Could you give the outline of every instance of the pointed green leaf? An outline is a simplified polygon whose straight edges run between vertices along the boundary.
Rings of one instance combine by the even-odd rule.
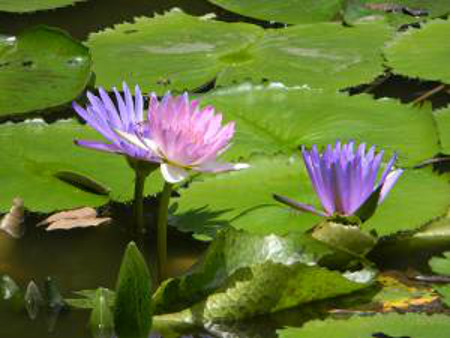
[[[120,338],[147,338],[150,331],[152,322],[152,296],[151,277],[144,258],[135,244],[132,241],[127,247],[121,266],[118,278],[116,290],[116,298],[114,308],[114,319],[115,331]]]
[[[97,289],[90,320],[91,333],[96,337],[102,338],[103,337],[111,337],[114,332],[114,319],[108,302],[109,296],[109,290],[102,288]]]

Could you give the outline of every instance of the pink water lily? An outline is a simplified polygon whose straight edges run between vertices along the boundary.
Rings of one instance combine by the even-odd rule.
[[[214,107],[210,106],[200,108],[198,99],[190,101],[187,93],[180,96],[172,96],[168,93],[159,101],[155,94],[151,94],[147,120],[140,123],[139,133],[130,133],[121,129],[116,129],[116,133],[126,141],[154,155],[157,161],[161,163],[161,172],[165,180],[170,183],[177,183],[188,177],[190,170],[202,172],[210,172],[214,173],[249,168],[247,164],[240,163],[234,164],[217,161],[217,157],[225,151],[229,146],[235,130],[234,121],[222,126],[222,115],[215,112]]]

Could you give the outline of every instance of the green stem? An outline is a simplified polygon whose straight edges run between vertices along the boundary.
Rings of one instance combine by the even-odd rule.
[[[160,282],[164,280],[167,276],[166,274],[167,260],[167,231],[168,211],[170,198],[173,186],[171,183],[166,182],[163,189],[159,204],[158,220],[157,225],[157,248],[158,270],[158,278]]]
[[[134,202],[133,209],[134,207],[135,229],[135,234],[138,238],[145,232],[144,213],[143,203],[144,191],[145,181],[147,176],[143,172],[139,170],[135,170],[135,183],[134,198]]]

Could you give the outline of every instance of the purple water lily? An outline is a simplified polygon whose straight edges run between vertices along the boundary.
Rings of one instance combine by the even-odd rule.
[[[87,94],[89,102],[85,109],[74,102],[73,105],[74,110],[92,127],[98,131],[109,143],[96,141],[76,140],[75,143],[80,146],[97,150],[125,155],[130,158],[141,159],[153,162],[158,160],[151,151],[137,146],[124,140],[117,135],[116,130],[132,134],[136,133],[144,119],[143,97],[140,90],[139,86],[135,87],[134,99],[126,83],[123,83],[123,96],[118,92],[116,88],[113,89],[116,102],[115,104],[106,91],[102,88],[99,89],[99,97],[89,92]]]
[[[315,144],[309,152],[303,146],[302,153],[304,162],[315,191],[323,207],[323,211],[318,210],[313,206],[297,202],[283,196],[275,196],[278,200],[303,211],[311,212],[318,215],[327,217],[335,215],[346,216],[354,215],[371,196],[375,196],[378,204],[382,203],[402,173],[402,169],[392,170],[396,159],[396,154],[391,157],[377,183],[377,177],[381,164],[384,152],[376,153],[374,145],[366,153],[366,144],[362,143],[354,150],[355,143],[342,144],[338,141],[335,146],[328,145],[323,153],[319,154]]]
[[[241,163],[235,164],[218,162],[217,157],[227,149],[234,134],[235,126],[234,121],[222,126],[222,115],[215,112],[214,107],[210,106],[200,109],[198,100],[190,101],[187,93],[180,96],[173,96],[166,94],[160,102],[154,93],[150,99],[148,119],[140,125],[140,133],[131,133],[121,129],[115,130],[123,139],[141,149],[156,156],[156,161],[161,162],[161,171],[165,180],[170,183],[176,183],[186,179],[189,170],[204,172],[219,172],[243,169],[249,166]]]

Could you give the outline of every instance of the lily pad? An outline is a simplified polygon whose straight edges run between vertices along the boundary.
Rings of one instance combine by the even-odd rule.
[[[246,16],[262,20],[279,22],[289,24],[299,24],[315,22],[331,21],[339,18],[339,14],[343,0],[290,0],[284,1],[262,0],[248,0],[244,1],[236,0],[208,0],[212,3],[232,12]]]
[[[434,116],[436,120],[440,139],[441,145],[444,153],[450,155],[450,108],[446,108],[446,109],[439,110],[434,113]]]
[[[302,161],[298,156],[287,157],[279,156],[268,158],[263,157],[250,160],[251,168],[242,171],[205,177],[192,183],[189,189],[181,190],[181,197],[173,202],[179,205],[172,222],[179,230],[193,232],[198,235],[213,237],[216,231],[221,228],[231,226],[260,234],[274,233],[281,235],[293,231],[304,232],[319,222],[320,218],[311,214],[298,212],[273,201],[272,193],[284,195],[304,203],[320,206]],[[374,215],[369,221],[363,224],[364,230],[375,230],[379,236],[393,234],[399,231],[414,230],[436,217],[445,213],[450,203],[450,186],[444,178],[427,171],[406,170],[388,196],[383,204],[379,206]]]
[[[116,200],[123,201],[131,199],[133,195],[133,185],[134,175],[123,157],[119,155],[102,153],[78,147],[73,144],[73,138],[92,139],[100,139],[95,131],[72,120],[59,122],[49,125],[43,122],[35,121],[17,124],[5,124],[0,126],[0,133],[1,163],[0,176],[2,180],[2,192],[0,196],[0,210],[4,211],[8,209],[13,198],[22,197],[27,208],[34,211],[49,212],[55,210],[69,209],[84,206],[97,206],[108,202],[108,196],[90,191],[68,183],[56,177],[58,172],[65,171],[75,172],[80,175],[84,175],[111,190],[109,197]],[[161,180],[155,176],[151,176],[146,185],[146,193],[155,193],[161,189]]]
[[[20,13],[31,12],[43,10],[53,9],[67,6],[75,4],[76,2],[85,1],[87,0],[0,0],[0,11]]]
[[[347,0],[343,14],[345,23],[354,23],[360,20],[366,20],[374,16],[384,16],[392,25],[399,26],[406,24],[423,21],[431,18],[440,17],[450,13],[450,3],[446,0],[391,0],[387,1],[383,0]]]
[[[305,235],[296,235],[285,237],[252,235],[245,232],[231,229],[221,234],[211,246],[202,261],[186,276],[166,281],[154,295],[156,313],[164,313],[196,303],[187,310],[155,317],[155,320],[161,319],[199,324],[206,322],[222,320],[239,320],[296,306],[300,304],[353,292],[371,285],[373,273],[368,271],[362,272],[359,277],[366,277],[358,281],[354,278],[359,272],[347,275],[335,270],[329,270],[324,266],[327,259],[336,259],[337,252]],[[267,285],[273,286],[267,289]]]
[[[398,314],[390,314],[386,315],[378,315],[371,317],[353,317],[349,319],[342,320],[328,319],[324,321],[315,320],[307,323],[301,328],[297,328],[289,327],[278,331],[278,337],[283,338],[317,338],[321,337],[348,338],[375,337],[403,337],[426,338],[430,337],[437,338],[443,338],[447,337],[450,326],[449,316],[443,315],[409,314],[402,315]]]
[[[91,76],[91,61],[88,49],[74,40],[66,33],[58,29],[41,26],[27,30],[16,37],[0,37],[0,90],[2,94],[0,98],[0,116],[39,110],[60,105],[71,101],[82,92]]]
[[[324,23],[295,26],[284,29],[265,30],[255,25],[240,23],[227,23],[205,18],[192,17],[179,11],[172,11],[162,16],[151,18],[139,18],[133,23],[120,24],[111,29],[92,34],[86,44],[91,48],[98,85],[110,88],[120,85],[124,79],[131,85],[139,83],[145,91],[154,91],[160,94],[168,90],[180,91],[197,89],[213,81],[218,85],[223,85],[250,80],[256,83],[267,80],[280,81],[288,85],[303,85],[334,90],[370,81],[384,70],[382,63],[381,48],[391,36],[391,28],[387,25],[379,22],[348,28],[336,23]]]
[[[236,120],[237,132],[232,146],[224,156],[230,159],[246,158],[255,153],[273,154],[279,152],[286,152],[290,153],[302,144],[309,147],[315,144],[320,147],[330,143],[335,143],[338,138],[342,141],[353,140],[373,144],[386,151],[389,156],[396,151],[399,156],[399,166],[412,166],[434,156],[439,150],[435,123],[430,112],[403,105],[396,101],[387,99],[375,101],[372,97],[365,95],[349,97],[343,94],[323,92],[315,90],[285,87],[278,84],[267,87],[244,85],[218,91],[205,96],[202,103],[213,105],[224,114],[225,120]]]
[[[450,21],[438,20],[433,20],[425,25],[421,30],[414,29],[398,35],[389,45],[385,50],[385,53],[388,63],[395,73],[401,74],[413,78],[419,78],[429,80],[441,81],[446,83],[450,83],[450,68],[447,61],[450,55],[448,48],[447,49],[450,27]]]

